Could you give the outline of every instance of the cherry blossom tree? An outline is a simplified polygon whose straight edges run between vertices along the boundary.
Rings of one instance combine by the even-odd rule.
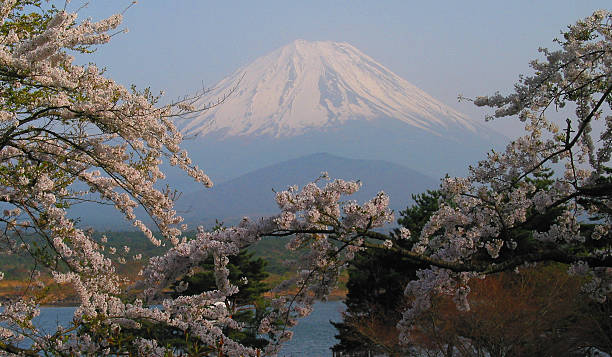
[[[444,179],[442,190],[448,200],[430,220],[419,237],[416,248],[406,254],[425,255],[433,260],[430,269],[421,270],[419,280],[407,284],[406,294],[414,298],[412,306],[406,311],[400,324],[405,337],[409,336],[415,315],[429,307],[431,295],[442,293],[452,295],[460,309],[468,310],[469,279],[491,273],[519,268],[523,265],[547,261],[570,264],[570,273],[589,275],[588,284],[584,287],[596,299],[603,301],[612,293],[612,264],[611,207],[612,183],[609,165],[612,146],[612,13],[602,10],[568,28],[556,42],[560,48],[554,51],[542,48],[543,59],[531,61],[534,75],[522,77],[510,95],[495,94],[474,99],[475,105],[496,108],[491,118],[518,117],[525,125],[526,134],[508,145],[505,152],[492,152],[487,159],[472,167],[467,178]],[[547,168],[564,169],[563,175],[554,178],[549,189],[538,187],[531,178]],[[554,120],[562,115],[569,116],[560,123]],[[596,131],[593,123],[602,122]]]
[[[588,287],[595,298],[604,299],[610,292],[611,243],[610,232],[610,197],[612,187],[607,166],[612,150],[612,118],[608,114],[612,100],[612,17],[603,10],[569,28],[556,51],[542,50],[545,60],[532,62],[536,75],[521,78],[513,94],[475,98],[475,104],[497,108],[494,117],[516,116],[526,122],[527,135],[511,143],[503,153],[494,152],[471,171],[469,178],[445,178],[442,187],[446,200],[416,238],[403,228],[398,237],[417,240],[410,250],[394,245],[390,237],[376,230],[394,219],[384,192],[361,205],[346,198],[358,190],[360,183],[326,179],[325,175],[300,189],[292,187],[275,195],[280,211],[276,216],[254,220],[244,219],[239,225],[210,232],[201,229],[194,239],[183,238],[171,191],[158,189],[158,181],[165,178],[159,167],[163,159],[209,187],[212,183],[180,147],[181,136],[171,118],[193,110],[193,98],[164,107],[147,91],[128,90],[107,77],[94,65],[73,64],[72,51],[86,53],[120,32],[121,14],[98,21],[79,20],[77,14],[36,0],[4,0],[0,6],[0,198],[4,205],[1,240],[3,253],[34,256],[38,268],[32,274],[32,288],[18,298],[4,303],[0,316],[0,349],[8,354],[35,355],[43,351],[51,355],[100,354],[170,355],[176,352],[158,344],[154,338],[122,334],[122,329],[137,329],[143,322],[158,323],[185,331],[194,336],[217,355],[232,356],[274,355],[292,333],[286,328],[311,311],[313,300],[325,297],[336,282],[339,270],[361,249],[393,249],[423,267],[405,289],[412,301],[399,324],[402,335],[409,336],[415,316],[429,306],[429,296],[442,293],[452,295],[458,306],[468,310],[469,279],[542,261],[556,261],[573,265],[570,272],[590,275]],[[289,239],[288,248],[309,247],[302,272],[285,284],[298,284],[298,293],[292,296],[277,295],[258,329],[270,342],[264,351],[246,347],[224,335],[223,330],[240,328],[227,301],[240,288],[229,281],[228,257],[265,236]],[[127,281],[118,275],[103,246],[65,216],[67,208],[86,200],[112,205],[156,244],[161,243],[135,214],[135,207],[143,207],[171,249],[149,261],[135,287],[143,290],[141,299],[126,298]],[[45,283],[36,277],[39,270],[51,271],[54,284],[68,284],[76,290],[80,302],[71,325],[50,333],[37,330],[31,320],[39,313],[38,296]],[[212,255],[217,288],[200,294],[170,298],[161,292]],[[567,171],[546,190],[536,187],[529,178],[550,165],[564,165]],[[576,108],[565,126],[556,125],[546,112],[568,105]],[[595,143],[592,122],[606,121]],[[594,225],[583,224],[588,216],[597,219]],[[542,229],[541,219],[551,221]]]
[[[562,48],[556,51],[540,50],[546,58],[531,62],[535,75],[522,77],[513,94],[475,98],[475,105],[497,108],[492,118],[516,116],[525,123],[526,135],[511,143],[503,153],[492,153],[476,167],[472,168],[469,178],[445,179],[443,190],[453,202],[444,206],[432,218],[421,236],[418,251],[446,262],[421,272],[421,280],[409,283],[405,292],[415,298],[412,307],[405,312],[402,324],[405,338],[409,336],[414,315],[428,307],[430,296],[435,293],[453,294],[459,307],[469,310],[467,281],[472,277],[517,268],[522,265],[544,261],[556,261],[571,265],[570,273],[591,275],[586,288],[595,299],[604,300],[611,294],[612,245],[610,213],[612,188],[609,165],[612,135],[612,119],[610,115],[612,83],[612,18],[609,12],[599,11],[569,28],[557,42]],[[554,179],[549,190],[541,190],[529,178],[547,167],[560,167],[565,170],[563,175]],[[563,114],[571,114],[562,125],[553,120],[557,111],[569,107]],[[597,139],[592,128],[597,120],[604,121]],[[549,222],[546,229],[536,228],[543,222]]]
[[[181,168],[197,181],[210,186],[210,180],[179,147],[181,136],[171,121],[172,117],[188,110],[190,99],[170,106],[157,106],[155,98],[147,91],[140,92],[129,90],[109,79],[94,65],[74,65],[72,53],[89,53],[93,46],[108,42],[118,31],[123,16],[118,14],[96,22],[89,20],[77,21],[77,14],[55,8],[38,0],[8,1],[0,2],[0,200],[3,204],[1,243],[3,253],[28,255],[35,258],[37,269],[33,271],[31,289],[19,299],[4,304],[0,318],[2,322],[0,349],[13,353],[33,353],[41,349],[63,353],[72,349],[92,349],[95,343],[86,348],[87,341],[66,341],[61,330],[48,338],[33,328],[31,320],[38,314],[36,292],[45,288],[37,277],[41,270],[51,271],[56,283],[71,283],[77,290],[83,304],[75,316],[75,321],[99,324],[100,316],[112,316],[119,312],[114,304],[122,282],[111,262],[89,234],[76,227],[74,222],[66,217],[66,208],[88,200],[115,206],[136,227],[140,229],[156,244],[160,243],[146,226],[136,217],[134,209],[139,205],[149,214],[165,238],[176,244],[182,231],[176,227],[181,221],[173,209],[172,192],[156,189],[156,182],[164,177],[159,168],[162,158]],[[14,343],[27,337],[33,342],[32,349],[22,350]],[[27,237],[33,233],[36,237],[35,241]]]
[[[268,335],[272,342],[265,354],[271,354],[292,334],[283,327],[293,323],[296,316],[308,314],[313,298],[324,296],[333,282],[337,270],[335,257],[326,254],[335,248],[329,244],[325,222],[339,221],[339,196],[357,191],[359,184],[337,180],[320,189],[313,184],[300,193],[290,191],[278,196],[284,212],[277,217],[252,222],[245,220],[241,225],[211,233],[201,231],[193,241],[181,236],[180,218],[173,209],[173,191],[159,189],[157,182],[165,177],[158,167],[164,160],[182,169],[195,180],[207,186],[213,184],[179,147],[181,136],[171,119],[194,110],[191,105],[197,98],[190,98],[164,107],[147,91],[128,90],[105,76],[95,65],[74,64],[73,53],[86,54],[120,32],[121,13],[99,21],[79,20],[77,13],[58,8],[38,0],[9,0],[0,2],[0,137],[0,195],[3,206],[1,243],[3,253],[33,257],[36,265],[31,275],[31,284],[20,296],[4,303],[0,316],[0,350],[7,354],[36,355],[40,352],[55,355],[88,354],[119,354],[160,355],[173,353],[152,339],[122,335],[120,330],[138,328],[142,322],[159,323],[189,332],[218,354],[232,356],[259,355],[263,352],[240,345],[223,334],[224,329],[238,329],[240,324],[232,319],[232,309],[226,300],[239,289],[228,281],[227,258],[265,235],[287,236],[296,226],[296,212],[307,209],[312,215],[303,225],[305,234],[295,239],[295,245],[315,235],[317,241],[311,259],[319,268],[299,278],[305,286],[289,305],[285,297],[274,300],[275,309],[260,326],[260,333]],[[124,295],[128,281],[119,275],[104,246],[66,216],[67,209],[84,201],[91,201],[114,206],[155,244],[162,244],[137,216],[134,208],[141,207],[149,215],[167,243],[176,246],[164,256],[153,259],[143,272],[144,299],[130,300]],[[39,314],[40,297],[49,286],[39,275],[46,272],[53,277],[51,284],[68,285],[76,291],[80,302],[70,326],[50,332],[38,330],[31,320]],[[217,289],[196,295],[160,299],[160,291],[209,256],[214,257]],[[373,227],[389,220],[386,197],[382,194],[363,209],[355,204],[349,206],[354,212],[344,224],[348,228],[357,223]],[[277,321],[286,321],[279,331]]]

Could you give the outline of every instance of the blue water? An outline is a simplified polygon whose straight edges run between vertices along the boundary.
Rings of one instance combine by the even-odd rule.
[[[284,357],[297,356],[310,356],[315,357],[332,355],[330,348],[338,342],[334,336],[338,331],[331,325],[330,320],[336,322],[340,321],[342,312],[345,310],[345,305],[340,301],[332,301],[330,302],[319,302],[315,303],[313,312],[308,316],[299,320],[297,325],[292,329],[294,333],[293,339],[284,345],[279,355]]]
[[[284,345],[279,355],[284,357],[301,356],[310,356],[315,357],[332,355],[330,349],[337,341],[334,337],[337,331],[328,321],[340,321],[342,312],[345,308],[344,304],[339,301],[333,301],[331,302],[319,302],[315,303],[313,312],[305,318],[299,320],[299,324],[292,329],[294,333],[293,339]],[[76,307],[43,307],[39,316],[34,319],[35,325],[49,333],[55,333],[57,324],[68,327]]]
[[[70,323],[72,320],[74,312],[77,309],[74,307],[41,307],[40,315],[33,319],[33,324],[43,331],[52,334],[57,331],[57,326],[69,327]]]

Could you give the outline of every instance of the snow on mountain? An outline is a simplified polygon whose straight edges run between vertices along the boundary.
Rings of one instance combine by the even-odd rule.
[[[224,137],[263,135],[275,137],[284,137],[302,134],[313,128],[324,129],[343,124],[352,119],[371,120],[384,117],[396,119],[439,136],[448,135],[450,128],[459,128],[475,133],[480,125],[458,112],[445,105],[392,72],[348,43],[328,42],[312,42],[298,40],[254,61],[218,83],[210,93],[197,104],[201,106],[216,100],[236,88],[225,103],[215,107],[190,120],[183,129],[184,134],[201,136],[216,132]]]
[[[492,148],[500,148],[507,139],[484,124],[467,117],[433,98],[347,43],[327,42],[310,42],[298,40],[254,61],[218,83],[210,93],[195,105],[201,107],[231,93],[226,101],[179,124],[187,139],[183,144],[195,162],[217,183],[236,177],[265,166],[319,152],[326,152],[346,158],[368,160],[385,160],[416,170],[432,177],[441,177],[445,175],[464,175],[469,165],[473,165]],[[187,192],[193,190],[186,180],[170,175],[175,185]]]

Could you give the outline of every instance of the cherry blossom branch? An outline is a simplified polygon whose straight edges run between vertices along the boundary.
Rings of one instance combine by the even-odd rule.
[[[599,100],[585,119],[581,121],[579,128],[572,140],[565,144],[565,146],[561,149],[548,155],[544,158],[530,170],[527,170],[516,179],[516,181],[520,181],[527,176],[532,173],[554,157],[555,157],[571,149],[575,144],[584,131],[589,122],[590,122],[601,106],[606,100],[608,96],[612,93],[612,85],[608,87]]]

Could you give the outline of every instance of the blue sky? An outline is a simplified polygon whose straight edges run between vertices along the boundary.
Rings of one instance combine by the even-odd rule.
[[[457,95],[461,93],[469,97],[492,93],[497,90],[507,93],[521,73],[529,73],[528,61],[538,57],[537,47],[554,47],[552,40],[568,25],[600,8],[610,7],[609,1],[430,1],[317,1],[258,1],[142,0],[126,12],[124,26],[129,29],[129,33],[116,35],[110,44],[103,46],[89,59],[108,69],[109,75],[125,85],[134,84],[140,87],[150,86],[155,92],[165,90],[167,100],[191,93],[204,86],[209,86],[255,59],[296,39],[342,41],[349,42],[396,73],[440,100],[475,118],[482,118],[485,112],[467,103],[457,103]],[[99,0],[80,11],[80,16],[98,18],[123,10],[130,2]],[[497,129],[506,132],[518,132],[520,126],[512,122],[493,124]],[[81,5],[77,0],[68,5],[74,9]]]

